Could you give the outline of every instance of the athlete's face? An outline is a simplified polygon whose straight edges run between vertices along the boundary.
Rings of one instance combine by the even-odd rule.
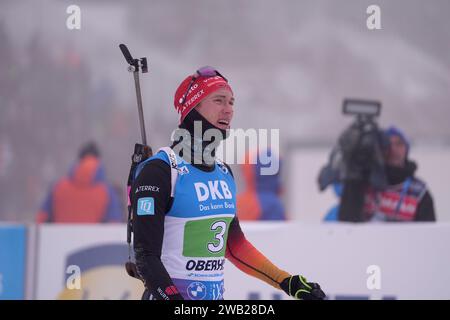
[[[394,136],[390,137],[390,145],[388,150],[386,154],[386,163],[389,165],[399,167],[403,167],[405,163],[407,150],[407,146],[401,138],[397,136]]]
[[[208,96],[198,105],[196,106],[196,110],[209,122],[217,128],[225,130],[230,128],[232,117],[233,119],[233,111],[234,99],[233,95],[229,90],[225,89],[219,89]]]

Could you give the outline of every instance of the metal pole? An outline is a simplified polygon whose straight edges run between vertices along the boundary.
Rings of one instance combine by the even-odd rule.
[[[133,73],[135,82],[136,94],[138,106],[138,111],[140,126],[141,135],[142,143],[143,145],[147,145],[146,134],[145,127],[143,110],[142,103],[142,99],[140,86],[139,77],[139,71],[134,71]]]

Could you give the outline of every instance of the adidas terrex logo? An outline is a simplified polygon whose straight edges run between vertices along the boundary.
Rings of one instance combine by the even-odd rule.
[[[183,167],[177,167],[177,170],[180,175],[186,174],[190,172],[189,171],[187,167],[185,166],[181,166]]]
[[[220,199],[232,199],[232,194],[230,190],[226,181],[220,180],[215,180],[213,181],[208,181],[207,184],[202,182],[198,182],[194,183],[195,188],[198,201],[200,202],[205,201],[210,199],[210,196],[213,200]]]
[[[150,185],[145,185],[147,186],[140,186],[136,189],[135,193],[142,192],[142,191],[146,191],[159,192],[160,190],[160,188],[159,187]]]

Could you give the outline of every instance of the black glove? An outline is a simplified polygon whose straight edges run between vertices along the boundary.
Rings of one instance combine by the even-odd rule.
[[[130,186],[134,178],[133,176],[136,168],[138,164],[139,164],[143,161],[152,156],[153,153],[151,147],[141,144],[136,143],[134,148],[134,152],[131,158],[132,161],[128,180],[127,185],[129,185]]]
[[[291,276],[286,278],[281,282],[280,286],[288,295],[300,300],[322,300],[326,297],[325,293],[321,290],[320,286],[316,283],[307,282],[306,278],[300,275]]]

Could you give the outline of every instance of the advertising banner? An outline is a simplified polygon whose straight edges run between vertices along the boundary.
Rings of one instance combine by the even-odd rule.
[[[22,225],[0,225],[0,300],[24,299],[25,260],[26,252],[26,227]]]
[[[330,299],[450,299],[450,257],[447,246],[450,241],[450,225],[426,223],[361,225],[347,224],[334,224],[308,225],[295,222],[266,223],[262,222],[242,223],[242,228],[248,240],[276,265],[290,273],[303,275],[309,280],[320,284]],[[128,276],[123,268],[128,256],[125,238],[125,226],[83,225],[43,225],[39,231],[37,285],[37,299],[139,299],[143,291],[143,283]],[[234,267],[230,261],[225,262],[225,299],[289,299],[286,294],[253,277],[247,275]]]

